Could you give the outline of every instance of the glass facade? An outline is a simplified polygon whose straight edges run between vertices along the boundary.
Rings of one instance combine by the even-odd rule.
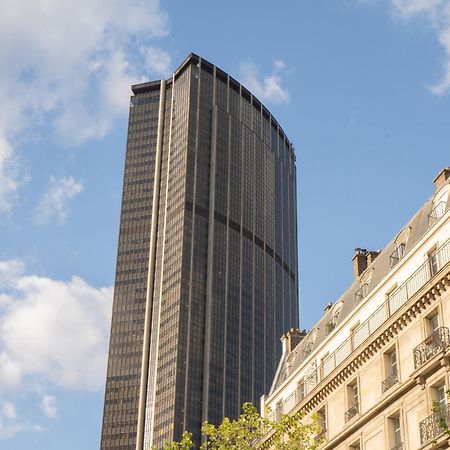
[[[201,423],[206,420],[217,423],[225,416],[236,417],[243,402],[250,401],[259,406],[260,396],[269,390],[281,352],[280,337],[287,329],[298,326],[296,205],[296,179],[295,158],[292,146],[275,120],[256,98],[232,78],[196,55],[190,55],[170,80],[134,86],[131,102],[122,209],[101,448],[111,450],[160,448],[165,441],[179,439],[183,430],[189,429],[199,441]],[[145,389],[140,389],[142,361],[149,361]],[[156,220],[155,251],[151,252],[151,227]],[[143,335],[147,310],[148,346]],[[151,215],[154,196],[158,215]],[[141,421],[143,444],[137,437]],[[154,164],[159,150],[161,165]],[[138,407],[144,391],[144,407]],[[165,117],[159,119],[160,107]]]

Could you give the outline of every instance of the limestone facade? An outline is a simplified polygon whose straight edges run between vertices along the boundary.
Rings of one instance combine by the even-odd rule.
[[[333,304],[326,307],[324,316],[308,334],[292,330],[282,337],[284,351],[270,393],[261,399],[261,409],[264,415],[277,419],[283,414],[303,410],[307,415],[317,411],[322,422],[326,439],[323,449],[352,450],[375,450],[426,449],[449,448],[449,437],[443,430],[450,420],[447,392],[450,388],[450,208],[450,169],[444,169],[435,180],[436,191],[408,223],[382,251],[378,252],[357,249],[354,284]],[[366,256],[367,264],[361,261]]]

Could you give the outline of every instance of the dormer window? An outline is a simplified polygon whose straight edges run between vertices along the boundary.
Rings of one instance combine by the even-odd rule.
[[[361,285],[359,289],[355,292],[355,302],[357,306],[369,292],[369,285],[372,275],[372,270],[367,271],[361,275],[360,280]]]
[[[410,227],[407,227],[400,232],[397,236],[394,242],[395,244],[395,250],[391,253],[390,258],[390,268],[394,267],[404,256],[406,253],[406,247],[410,232]]]
[[[430,229],[445,213],[449,195],[450,190],[450,186],[446,185],[436,196],[433,201],[431,213],[428,216],[428,225]]]
[[[338,301],[332,309],[331,312],[331,317],[329,321],[327,322],[326,327],[327,334],[329,333],[336,327],[339,316],[341,312],[342,306],[343,301]]]
[[[314,329],[309,332],[308,336],[307,334],[305,346],[303,350],[304,358],[306,358],[311,352],[316,339],[317,333],[317,328]]]
[[[406,247],[406,243],[401,243],[394,251],[390,256],[390,266],[391,268],[395,266],[403,257],[404,256]]]

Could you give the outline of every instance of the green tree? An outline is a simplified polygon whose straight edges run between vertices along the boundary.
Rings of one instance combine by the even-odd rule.
[[[270,427],[269,421],[261,417],[254,406],[250,403],[244,403],[242,409],[242,413],[238,419],[232,421],[228,418],[224,418],[221,424],[217,426],[205,422],[202,427],[202,433],[206,438],[205,442],[201,445],[200,450],[248,450],[252,448],[252,444],[262,437],[269,431]]]
[[[164,450],[189,450],[193,449],[204,450],[249,450],[260,447],[282,450],[317,450],[324,440],[320,435],[322,429],[316,414],[307,419],[303,413],[286,414],[278,421],[273,421],[262,417],[251,403],[245,403],[242,408],[242,413],[238,419],[232,420],[226,418],[217,426],[205,422],[202,427],[202,434],[205,438],[200,447],[196,447],[192,441],[192,433],[185,432],[180,442],[165,443]],[[262,440],[265,437],[269,437],[267,441]],[[265,441],[266,445],[260,444]]]
[[[309,420],[301,411],[290,415],[288,414],[283,415],[280,421],[276,422],[271,422],[271,426],[274,431],[273,439],[271,439],[271,447],[277,450],[314,450],[318,449],[325,439],[322,433],[322,427],[319,423],[319,417],[314,413]]]

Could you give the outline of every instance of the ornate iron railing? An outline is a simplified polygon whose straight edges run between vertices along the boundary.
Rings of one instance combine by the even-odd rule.
[[[381,385],[382,391],[382,393],[384,393],[397,383],[398,383],[399,380],[398,371],[395,371],[389,375],[386,379],[382,381]]]
[[[443,350],[450,345],[450,335],[448,327],[440,327],[427,337],[422,343],[415,347],[413,351],[414,357],[414,361],[415,369],[417,369],[423,365],[432,358],[438,353]]]
[[[440,407],[430,415],[419,423],[420,439],[422,446],[436,439],[443,434],[448,428],[450,415],[449,414],[449,408],[447,404],[445,407]]]
[[[356,405],[351,406],[345,413],[344,419],[345,417],[345,424],[359,413],[359,408],[358,404],[354,404]]]
[[[445,201],[441,201],[436,205],[428,216],[429,222],[428,224],[430,229],[443,215],[444,215],[446,206],[446,202]]]
[[[351,335],[332,353],[327,358],[323,360],[322,366],[315,369],[304,379],[304,397],[307,397],[310,393],[317,385],[320,379],[320,373],[324,378],[328,375],[336,368],[357,348],[361,345],[390,317],[402,306],[410,299],[439,271],[450,262],[450,238],[436,251],[437,265],[437,271],[433,274],[430,269],[430,265],[428,261],[422,264],[406,281],[390,294],[388,298],[367,320],[357,327]],[[298,396],[295,391],[284,400],[284,412],[292,411],[300,402],[303,398],[299,400]],[[275,415],[272,411],[271,418]]]

